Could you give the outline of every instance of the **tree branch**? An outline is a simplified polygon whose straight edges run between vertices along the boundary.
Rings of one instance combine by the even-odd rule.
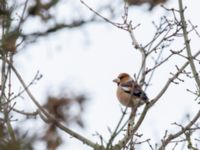
[[[184,133],[188,130],[190,130],[190,129],[200,117],[200,110],[199,110],[191,121],[184,127],[182,127],[182,129],[176,133],[172,134],[169,134],[167,138],[166,139],[162,141],[162,145],[160,146],[158,150],[164,150],[167,145],[174,139],[178,137]]]
[[[141,115],[135,125],[132,129],[131,134],[126,134],[122,139],[118,141],[118,143],[113,146],[113,149],[116,150],[121,150],[121,148],[123,148],[128,142],[138,129],[142,123],[148,111],[161,97],[166,91],[170,85],[180,74],[189,64],[189,59],[178,71],[177,73],[173,75],[173,77],[169,79],[163,88],[154,99],[151,100],[150,103],[145,106],[143,110]],[[200,53],[200,51],[198,51],[193,57],[193,58],[197,57]]]
[[[74,137],[79,140],[91,147],[98,150],[102,149],[103,146],[100,145],[96,143],[94,143],[88,139],[72,130],[66,127],[60,122],[59,122],[45,110],[44,109],[35,98],[27,87],[21,76],[13,65],[9,60],[5,61],[9,64],[12,70],[15,74],[22,85],[26,91],[26,92],[35,105],[38,107],[39,111],[43,113],[48,119],[51,122],[55,123],[56,126],[60,129],[64,131],[73,137]]]
[[[188,37],[187,26],[185,19],[183,6],[182,1],[182,0],[177,1],[179,2],[179,8],[180,12],[179,10],[182,25],[182,29],[185,43],[187,52],[188,58],[192,72],[195,80],[198,86],[198,90],[200,94],[200,81],[199,76],[194,63],[191,51],[192,51],[190,45],[190,41]]]

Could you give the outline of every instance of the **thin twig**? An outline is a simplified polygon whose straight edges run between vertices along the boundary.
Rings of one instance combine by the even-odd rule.
[[[99,17],[101,18],[107,22],[118,28],[125,30],[126,30],[124,26],[122,25],[124,24],[121,24],[113,22],[107,18],[103,16],[99,13],[96,11],[82,0],[79,1],[91,11]]]
[[[111,145],[112,147],[112,143],[114,139],[118,134],[119,133],[118,130],[126,114],[128,107],[126,107],[124,111],[123,109],[122,115],[115,129],[110,138],[106,147],[108,149]]]
[[[187,26],[185,19],[183,6],[182,1],[182,0],[177,1],[179,2],[180,18],[181,18],[182,28],[184,39],[186,47],[188,58],[192,72],[195,80],[198,86],[198,90],[200,90],[200,82],[199,75],[196,69],[193,59],[191,51],[192,51],[190,45],[190,41],[188,37]],[[199,92],[200,94],[200,91]]]
[[[39,110],[38,111],[42,112],[49,121],[55,123],[56,126],[60,129],[64,131],[73,137],[74,137],[79,140],[91,147],[95,149],[101,149],[102,147],[102,146],[96,143],[94,143],[88,139],[74,131],[68,128],[60,122],[59,122],[52,116],[43,108],[32,94],[30,90],[25,87],[28,87],[27,86],[21,76],[13,65],[9,60],[5,61],[9,64],[12,70],[15,74],[20,82],[24,88],[25,89],[26,89],[26,92],[35,105],[37,106]]]
[[[158,150],[162,150],[165,149],[166,146],[174,139],[178,137],[184,133],[191,128],[200,117],[200,111],[198,111],[192,120],[184,127],[182,127],[182,129],[176,133],[173,134],[169,134],[169,135],[166,139],[162,141],[162,145],[160,146]]]
[[[139,118],[134,127],[132,130],[131,135],[126,134],[122,139],[118,141],[119,142],[112,147],[116,150],[121,150],[121,148],[123,148],[128,142],[131,138],[132,136],[138,129],[142,123],[148,111],[161,97],[166,91],[173,81],[174,80],[178,77],[181,73],[189,64],[189,59],[177,72],[177,73],[173,75],[174,76],[170,78],[162,89],[155,98],[150,101],[150,103],[145,106],[140,117]],[[193,58],[197,57],[200,53],[200,51],[198,51],[193,57]]]
[[[37,116],[38,115],[38,111],[30,112],[26,112],[23,110],[19,110],[15,108],[12,108],[13,111],[26,116]]]

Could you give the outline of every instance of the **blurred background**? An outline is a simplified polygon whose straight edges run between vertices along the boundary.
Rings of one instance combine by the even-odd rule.
[[[82,3],[78,0],[37,0],[27,1],[23,0],[19,1],[7,1],[7,7],[12,9],[12,25],[10,25],[10,30],[14,30],[16,26],[20,21],[25,7],[24,18],[20,26],[20,38],[15,42],[20,45],[14,50],[13,61],[14,65],[20,73],[26,83],[30,85],[29,89],[40,103],[58,118],[66,123],[68,127],[94,141],[100,142],[99,134],[107,141],[111,135],[110,130],[113,131],[121,116],[123,107],[118,102],[115,94],[116,86],[112,81],[120,72],[127,72],[133,76],[139,72],[141,61],[141,56],[138,50],[133,47],[129,33],[110,24],[95,14]],[[141,140],[151,139],[151,145],[159,144],[164,135],[166,130],[173,132],[179,128],[171,124],[177,122],[183,124],[187,123],[194,114],[199,108],[194,95],[186,91],[188,88],[195,90],[194,81],[186,79],[183,84],[172,84],[156,105],[150,109],[143,123],[137,134],[142,134]],[[29,137],[32,141],[32,147],[37,150],[53,149],[60,150],[68,149],[71,150],[77,149],[90,150],[91,148],[74,138],[50,125],[45,124],[39,117],[30,117],[29,119],[20,114],[13,115],[14,127],[22,137]],[[170,0],[166,1],[145,2],[139,0],[134,2],[129,1],[128,18],[136,28],[134,31],[135,37],[140,44],[144,45],[151,40],[156,30],[154,24],[159,24],[164,16],[173,18],[173,14],[161,6],[162,3],[167,8],[173,8],[178,9],[178,2]],[[124,2],[121,0],[109,1],[111,0],[83,0],[88,6],[112,22],[123,23],[124,7]],[[183,58],[178,59],[174,57],[163,66],[156,70],[146,92],[149,98],[152,99],[156,96],[171,76],[170,73],[177,70],[175,65],[181,66],[185,61]],[[185,13],[187,20],[191,21],[193,25],[199,25],[200,21],[198,17],[199,8],[198,1],[184,1],[183,2],[187,8]],[[34,112],[37,108],[29,99],[27,95],[24,93],[17,97],[15,107],[26,112]],[[169,53],[168,49],[180,49],[184,42],[181,36],[161,53],[160,60],[164,59]],[[12,77],[12,90],[15,96],[23,89],[14,75]],[[195,33],[191,33],[193,53],[198,49],[199,38]],[[147,61],[149,69],[153,66],[158,55],[158,52]],[[150,148],[148,144],[138,145],[137,149],[143,149]]]

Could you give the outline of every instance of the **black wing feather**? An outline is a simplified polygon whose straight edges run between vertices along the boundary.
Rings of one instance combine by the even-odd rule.
[[[146,94],[141,88],[138,84],[134,83],[132,82],[134,81],[128,81],[130,82],[122,83],[121,86],[126,87],[133,87],[133,92],[131,91],[124,91],[127,93],[132,94],[132,95],[142,99],[142,100],[147,101],[148,101],[148,98]]]

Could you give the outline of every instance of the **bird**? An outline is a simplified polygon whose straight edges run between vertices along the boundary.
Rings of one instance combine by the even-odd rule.
[[[120,73],[117,78],[113,80],[117,85],[117,87],[116,94],[119,101],[123,106],[129,107],[136,108],[146,103],[147,105],[149,102],[149,100],[146,94],[142,89],[140,85],[135,81],[133,79],[128,73]]]

